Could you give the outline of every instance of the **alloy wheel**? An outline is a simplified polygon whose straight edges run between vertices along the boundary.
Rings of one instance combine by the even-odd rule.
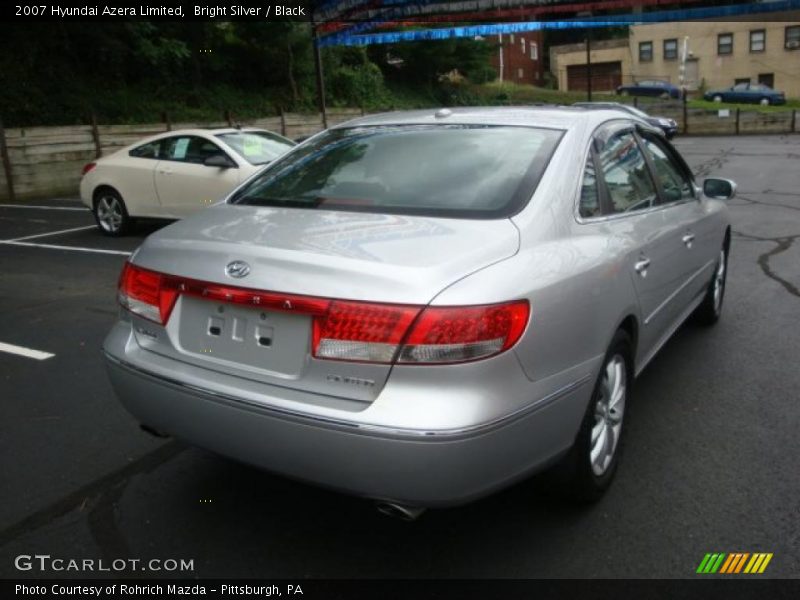
[[[627,392],[627,372],[625,360],[621,354],[616,354],[609,359],[605,366],[594,410],[594,424],[591,431],[589,458],[593,473],[599,477],[605,473],[611,464],[616,453],[621,431],[625,408]]]
[[[726,259],[725,252],[723,249],[720,253],[717,267],[715,272],[713,286],[713,306],[716,314],[720,313],[722,301],[724,293],[726,270]]]
[[[97,203],[96,212],[98,222],[105,231],[112,233],[118,232],[123,222],[123,210],[119,199],[111,195],[101,196]]]

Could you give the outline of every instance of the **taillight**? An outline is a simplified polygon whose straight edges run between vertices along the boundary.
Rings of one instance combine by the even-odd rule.
[[[97,163],[93,162],[92,162],[85,164],[82,170],[81,176],[84,176],[89,172],[95,168]]]
[[[317,358],[388,363],[392,362],[400,344],[409,327],[422,308],[415,306],[376,304],[345,301],[333,301],[327,313],[314,319],[312,339],[313,355]]]
[[[333,301],[328,314],[315,318],[313,336],[313,354],[315,358],[388,363],[395,361],[406,364],[427,364],[461,362],[486,358],[507,350],[519,340],[528,322],[529,306],[527,300],[502,304],[465,307],[428,307],[374,304]]]
[[[220,302],[251,306],[264,310],[286,311],[310,316],[312,320],[312,356],[319,359],[383,363],[434,364],[471,361],[496,355],[512,347],[521,338],[529,319],[529,303],[525,300],[490,305],[445,307],[372,303],[294,295],[218,285],[159,273],[126,263],[119,280],[118,298],[121,305],[133,313],[163,325],[167,323],[179,295],[183,294]]]
[[[120,277],[118,289],[118,298],[121,305],[136,314],[161,324],[166,324],[173,308],[178,295],[178,290],[167,281],[167,276],[126,263]]]

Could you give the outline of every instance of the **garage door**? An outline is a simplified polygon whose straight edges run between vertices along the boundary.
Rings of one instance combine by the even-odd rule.
[[[621,85],[621,61],[614,62],[592,63],[592,89],[595,91],[611,91],[615,90],[617,86]],[[587,88],[587,70],[586,65],[571,65],[567,67],[567,82],[569,91],[585,91]]]

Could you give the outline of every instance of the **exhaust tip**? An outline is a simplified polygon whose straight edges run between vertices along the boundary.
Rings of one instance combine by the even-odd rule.
[[[378,502],[376,506],[377,511],[387,516],[409,522],[415,521],[424,513],[426,509],[421,507],[415,507],[389,502]]]
[[[172,437],[168,434],[160,431],[146,424],[142,423],[139,425],[141,430],[155,437],[160,438],[169,438]]]

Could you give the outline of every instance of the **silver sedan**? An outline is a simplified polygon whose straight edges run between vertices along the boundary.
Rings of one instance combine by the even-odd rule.
[[[127,262],[119,282],[120,318],[104,343],[108,369],[117,397],[148,431],[170,435],[273,472],[373,499],[387,512],[412,518],[422,508],[468,502],[546,468],[554,468],[554,481],[578,500],[595,500],[607,489],[617,468],[634,379],[688,316],[710,325],[720,318],[731,233],[725,200],[735,194],[733,182],[709,178],[699,187],[683,159],[658,130],[626,112],[572,108],[499,108],[407,112],[365,117],[314,136],[237,188],[225,201],[152,234]]]

